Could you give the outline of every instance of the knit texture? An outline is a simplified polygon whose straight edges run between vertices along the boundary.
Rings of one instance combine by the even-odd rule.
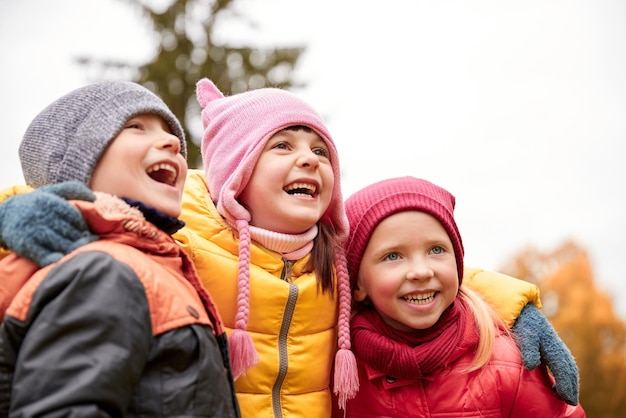
[[[361,261],[370,238],[375,229],[382,220],[396,213],[411,210],[415,210],[427,213],[436,218],[444,228],[451,240],[454,249],[459,280],[459,285],[462,281],[464,250],[461,237],[453,215],[455,203],[455,197],[444,189],[428,181],[407,176],[380,181],[362,189],[351,196],[346,201],[345,206],[350,226],[350,235],[345,247],[348,258],[348,270],[353,288],[356,282]]]
[[[258,358],[251,339],[246,330],[249,314],[250,271],[249,267],[250,247],[250,212],[236,200],[248,183],[266,144],[273,135],[287,127],[300,125],[309,127],[323,139],[328,147],[335,181],[330,204],[320,221],[332,227],[340,243],[344,242],[348,234],[348,222],[345,214],[340,184],[340,170],[337,150],[321,116],[311,107],[292,93],[276,88],[263,88],[225,97],[210,79],[202,79],[197,84],[196,95],[202,110],[201,114],[204,130],[201,146],[201,150],[209,192],[220,214],[237,229],[239,239],[238,302],[235,328],[230,340],[234,377],[238,377],[257,362]],[[335,390],[340,393],[340,399],[354,396],[358,382],[356,371],[356,362],[350,348],[349,320],[350,316],[350,289],[344,255],[340,251],[335,260],[340,309],[339,320],[339,351],[336,362]]]
[[[56,100],[36,116],[27,129],[19,148],[19,155],[25,180],[28,185],[36,188],[44,185],[66,181],[76,180],[88,185],[95,166],[108,145],[119,133],[130,118],[142,114],[156,114],[164,119],[173,134],[179,138],[181,145],[181,154],[186,157],[186,143],[183,129],[178,120],[164,102],[148,89],[136,83],[125,81],[102,81],[75,90]]]
[[[370,367],[391,377],[413,380],[423,379],[448,367],[469,349],[476,350],[480,338],[471,309],[462,298],[457,297],[452,305],[444,311],[438,321],[432,326],[426,329],[415,329],[409,332],[397,330],[385,323],[379,313],[372,309],[363,310],[353,318],[352,325],[354,348],[357,357]]]

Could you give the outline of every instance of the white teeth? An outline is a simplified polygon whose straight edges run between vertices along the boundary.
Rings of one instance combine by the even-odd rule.
[[[426,304],[431,302],[434,298],[435,293],[434,291],[432,292],[421,294],[413,294],[405,296],[402,298],[406,301],[415,304]]]
[[[147,173],[150,173],[159,170],[164,170],[172,172],[176,175],[176,169],[172,165],[165,163],[157,163],[147,169]]]
[[[288,191],[299,190],[307,190],[309,195],[313,195],[316,193],[317,189],[314,185],[307,183],[294,183],[290,185],[284,190]]]

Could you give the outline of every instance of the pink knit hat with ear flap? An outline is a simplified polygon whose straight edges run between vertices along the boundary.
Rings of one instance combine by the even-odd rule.
[[[249,270],[250,242],[249,223],[251,216],[247,209],[240,204],[237,199],[249,181],[259,158],[268,140],[276,133],[289,126],[302,125],[310,128],[323,138],[329,149],[331,163],[335,180],[330,204],[321,221],[333,228],[340,243],[347,239],[349,226],[344,207],[340,184],[340,168],[336,148],[321,116],[311,107],[292,93],[276,88],[263,88],[225,97],[211,80],[204,78],[197,83],[196,94],[202,110],[202,120],[204,129],[201,150],[209,191],[219,213],[238,229],[239,241],[238,305],[236,327],[230,338],[230,345],[234,377],[238,377],[259,360],[250,336],[246,331],[249,312]],[[335,391],[339,393],[340,401],[353,396],[358,388],[358,380],[354,356],[350,349],[350,292],[345,255],[339,247],[336,252],[335,265],[339,295],[339,351],[336,358],[335,371]]]

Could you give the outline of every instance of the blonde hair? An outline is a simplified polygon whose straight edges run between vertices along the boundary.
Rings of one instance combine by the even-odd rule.
[[[461,285],[459,288],[459,297],[465,301],[473,314],[479,336],[479,341],[473,361],[463,372],[471,372],[482,368],[490,359],[493,351],[496,335],[504,333],[510,336],[508,329],[496,312],[480,295],[468,287]]]

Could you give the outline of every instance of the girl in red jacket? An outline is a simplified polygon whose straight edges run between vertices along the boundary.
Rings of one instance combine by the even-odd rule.
[[[360,388],[355,398],[347,402],[346,417],[585,417],[581,405],[572,406],[559,399],[553,389],[553,380],[544,365],[529,372],[523,366],[519,350],[499,318],[477,294],[463,285],[463,244],[453,216],[455,199],[449,192],[427,181],[409,177],[381,181],[363,189],[349,198],[345,205],[350,225],[350,233],[346,248],[351,285],[356,306],[351,323],[352,345],[358,364]]]

